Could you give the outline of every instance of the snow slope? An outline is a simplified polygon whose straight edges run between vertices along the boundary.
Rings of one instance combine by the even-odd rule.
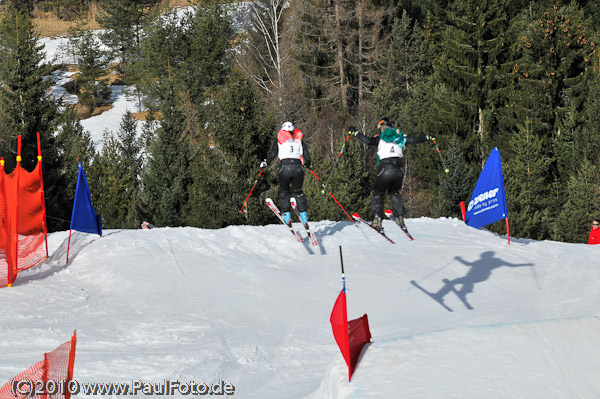
[[[50,258],[42,265],[20,274],[13,288],[0,289],[0,354],[0,384],[6,381],[70,338],[76,328],[78,339],[74,378],[81,382],[160,382],[165,379],[211,383],[221,379],[234,385],[236,398],[546,398],[600,398],[600,275],[598,246],[527,240],[508,240],[484,230],[467,227],[460,220],[419,218],[406,221],[416,240],[410,243],[396,226],[385,220],[384,227],[397,244],[391,245],[373,232],[355,227],[349,222],[313,221],[313,228],[321,241],[318,248],[296,242],[283,225],[233,226],[218,230],[187,228],[158,228],[150,230],[109,230],[101,237],[75,232],[71,244],[70,263],[65,265],[67,231],[49,235]],[[332,335],[328,317],[341,286],[339,247],[343,250],[350,319],[368,314],[373,340],[365,349],[351,383],[347,381],[345,364]],[[465,297],[470,309],[451,290],[442,297],[451,312],[410,283],[413,279],[432,293],[457,278],[455,288],[473,287]]]

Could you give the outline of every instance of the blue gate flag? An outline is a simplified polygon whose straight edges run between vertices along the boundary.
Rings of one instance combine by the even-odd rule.
[[[487,160],[477,182],[467,209],[465,223],[470,226],[478,228],[507,217],[507,210],[505,193],[500,153],[498,149],[494,148]]]
[[[91,202],[91,197],[89,188],[81,162],[78,166],[79,169],[72,215],[70,229],[88,233],[90,233],[102,235],[102,225],[100,215],[96,214]]]

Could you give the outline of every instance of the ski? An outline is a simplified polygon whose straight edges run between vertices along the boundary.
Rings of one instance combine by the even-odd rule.
[[[302,221],[299,210],[298,211],[296,201],[294,197],[290,198],[290,203],[296,214],[300,222],[304,227],[310,240],[312,245],[318,245],[318,242],[315,236],[310,229],[308,222],[304,224]]]
[[[405,223],[399,224],[395,215],[394,215],[392,210],[388,209],[383,213],[391,220],[400,227],[410,240],[414,240],[414,239],[406,227]]]
[[[372,225],[360,217],[360,215],[356,213],[351,214],[355,220],[356,221],[366,225],[384,238],[389,242],[393,244],[395,244],[395,242],[388,237],[382,230],[375,229]]]
[[[441,305],[447,310],[451,312],[453,312],[454,311],[443,302],[442,298],[438,298],[437,296],[432,293],[428,291],[418,284],[415,280],[410,280],[411,284],[419,289],[437,302]]]
[[[272,200],[273,199],[267,198],[266,201],[267,205],[275,214],[282,223],[287,227],[288,227],[291,232],[296,238],[299,242],[303,242],[303,240],[301,236],[294,230],[292,226],[287,224],[284,220],[282,215],[277,207]]]

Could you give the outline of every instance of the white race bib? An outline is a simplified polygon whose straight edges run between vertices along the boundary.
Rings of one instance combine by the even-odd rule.
[[[380,139],[378,146],[377,154],[380,160],[383,159],[395,157],[400,158],[404,155],[401,147],[399,145],[392,142],[386,142]]]
[[[280,160],[285,159],[300,159],[303,154],[301,141],[296,139],[297,140],[291,139],[293,140],[288,140],[282,143],[278,143],[278,157]]]

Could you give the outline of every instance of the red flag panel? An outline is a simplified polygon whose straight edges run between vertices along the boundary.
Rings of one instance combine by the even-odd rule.
[[[348,367],[350,381],[353,373],[356,368],[363,346],[370,342],[371,337],[367,315],[365,314],[360,318],[347,322],[347,308],[345,292],[342,291],[338,296],[333,308],[330,318],[334,337],[343,356]]]
[[[333,335],[348,366],[350,365],[350,355],[349,344],[348,329],[347,316],[346,297],[345,292],[342,291],[338,296],[332,311],[330,319],[333,331]]]
[[[369,329],[368,318],[365,313],[362,317],[348,322],[349,337],[350,371],[350,376],[352,375],[357,365],[363,346],[370,342],[371,334]]]

